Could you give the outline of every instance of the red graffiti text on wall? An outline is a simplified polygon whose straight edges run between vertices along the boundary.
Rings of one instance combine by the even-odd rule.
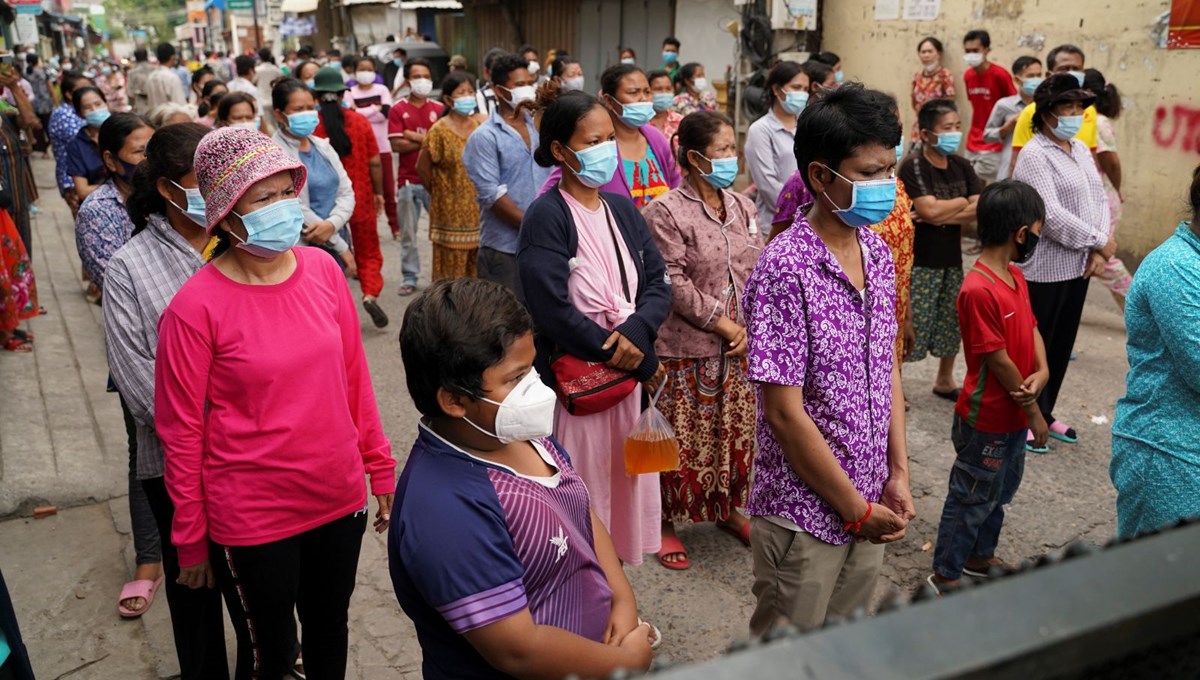
[[[1182,151],[1200,153],[1200,109],[1180,104],[1174,104],[1169,107],[1165,105],[1158,106],[1154,116],[1153,139],[1158,146],[1164,148],[1177,148]]]

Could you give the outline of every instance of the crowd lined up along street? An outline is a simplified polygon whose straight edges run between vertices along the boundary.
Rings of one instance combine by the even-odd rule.
[[[1013,63],[995,62],[988,30],[966,31],[959,61],[932,34],[911,45],[912,83],[876,82],[827,51],[767,65],[759,117],[739,136],[688,35],[663,36],[660,55],[629,50],[596,74],[565,50],[490,49],[476,66],[454,55],[447,72],[399,43],[391,54],[342,53],[328,46],[182,59],[171,42],[137,50],[130,61],[21,51],[0,67],[0,338],[7,365],[35,359],[31,318],[61,313],[39,295],[37,207],[63,200],[73,218],[82,297],[100,308],[109,383],[127,430],[128,515],[137,563],[124,584],[111,584],[112,616],[136,620],[165,598],[182,678],[344,678],[355,635],[349,614],[367,531],[385,536],[394,615],[412,621],[425,678],[606,676],[616,669],[644,670],[676,634],[650,619],[631,574],[705,569],[684,528],[710,522],[745,559],[745,572],[732,575],[752,604],[733,627],[757,638],[786,623],[805,632],[874,604],[881,573],[917,518],[914,486],[935,487],[940,508],[918,577],[904,587],[941,593],[993,577],[1021,556],[1005,554],[1005,509],[1022,505],[1022,478],[1039,457],[1070,457],[1091,433],[1064,408],[1090,280],[1099,279],[1125,317],[1128,369],[1112,421],[1110,474],[1118,533],[1132,537],[1200,512],[1200,173],[1164,179],[1157,202],[1189,195],[1186,219],[1132,271],[1119,257],[1123,178],[1114,122],[1123,113],[1118,74],[1088,68],[1089,45],[1004,46]],[[362,337],[369,325],[390,331],[407,388],[403,414],[417,435],[392,449]],[[954,463],[914,475],[905,421],[919,401],[951,419],[937,444]],[[0,678],[33,678],[18,606],[0,598]],[[30,161],[52,154],[57,197],[35,187]],[[399,277],[385,281],[384,254],[399,261]],[[920,380],[901,378],[930,357]]]

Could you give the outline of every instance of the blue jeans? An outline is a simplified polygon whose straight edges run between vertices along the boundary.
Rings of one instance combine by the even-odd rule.
[[[952,442],[956,450],[957,457],[950,474],[948,492],[941,517],[933,562],[933,571],[940,577],[951,580],[960,579],[965,562],[969,559],[987,560],[994,556],[1004,518],[1004,505],[1010,503],[1022,480],[1025,458],[1026,430],[1000,434],[980,432],[971,427],[955,413],[952,429]]]
[[[420,261],[417,241],[418,223],[422,207],[428,212],[430,208],[430,195],[422,185],[410,182],[399,188],[397,196],[397,209],[400,232],[401,263],[403,283],[416,287],[420,270]]]

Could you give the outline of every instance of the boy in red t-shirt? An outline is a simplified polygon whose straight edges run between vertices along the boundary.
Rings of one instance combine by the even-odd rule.
[[[1016,180],[1004,180],[987,187],[980,196],[977,209],[978,232],[983,251],[966,276],[956,302],[968,372],[956,406],[951,435],[958,456],[950,473],[948,493],[941,518],[929,584],[936,590],[957,583],[963,574],[984,579],[992,566],[1004,563],[994,556],[1004,518],[1004,505],[1010,503],[1022,479],[1026,448],[1043,453],[1049,429],[1035,402],[1048,378],[1045,347],[1036,326],[1025,278],[1013,262],[1027,261],[1035,246],[1045,215],[1044,201],[1032,187]]]
[[[967,95],[972,107],[971,125],[967,136],[965,157],[970,161],[977,175],[986,182],[995,181],[998,175],[1003,144],[990,142],[984,139],[985,128],[994,107],[1000,99],[1017,94],[1010,73],[1000,65],[988,60],[990,49],[990,36],[986,30],[971,30],[964,37],[964,60],[969,67],[963,75]]]

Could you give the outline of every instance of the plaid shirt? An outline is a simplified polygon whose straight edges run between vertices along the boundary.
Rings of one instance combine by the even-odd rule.
[[[104,289],[103,312],[109,366],[114,382],[133,415],[137,428],[137,476],[139,480],[164,476],[164,451],[154,428],[154,376],[159,318],[178,290],[205,264],[200,254],[161,215],[151,215],[146,228],[131,238],[128,243],[114,254],[108,264]]]
[[[1108,241],[1110,215],[1108,202],[1095,161],[1086,145],[1078,140],[1071,140],[1071,153],[1066,152],[1044,134],[1039,133],[1021,150],[1012,178],[1025,182],[1036,189],[1045,202],[1046,215],[1039,243],[1030,260],[1020,266],[1028,281],[1043,283],[1067,281],[1082,277],[1090,251],[1101,249]]]

